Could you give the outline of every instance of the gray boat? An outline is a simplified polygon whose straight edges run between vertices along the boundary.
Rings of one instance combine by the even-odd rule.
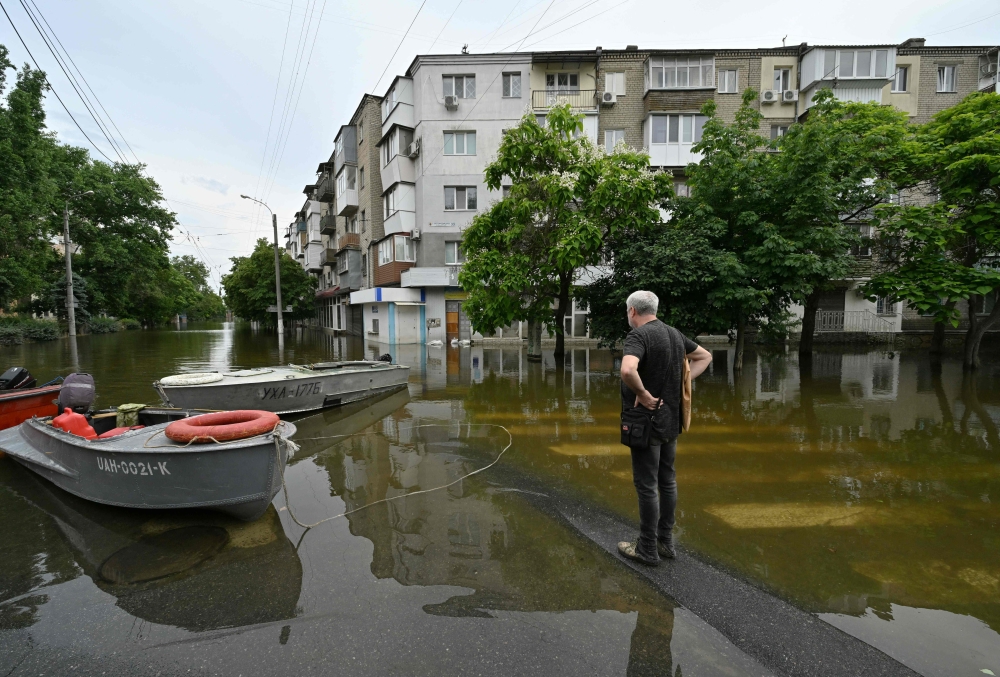
[[[181,374],[160,379],[153,384],[165,405],[173,407],[224,410],[252,409],[284,414],[311,411],[353,402],[406,387],[410,367],[379,361],[348,361],[305,365],[292,365],[224,372]]]
[[[68,492],[92,501],[113,506],[150,509],[203,508],[215,509],[246,521],[255,520],[263,514],[280,488],[282,474],[293,445],[289,440],[296,430],[293,424],[282,421],[272,433],[230,442],[184,445],[172,441],[163,434],[169,422],[202,412],[160,408],[147,408],[138,412],[138,423],[145,427],[105,439],[88,440],[54,427],[50,418],[32,418],[16,427],[0,431],[0,448],[14,460]],[[116,426],[112,412],[93,416],[92,425],[98,434]]]

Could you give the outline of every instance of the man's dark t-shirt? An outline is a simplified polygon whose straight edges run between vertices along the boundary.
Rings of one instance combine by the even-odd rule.
[[[696,350],[699,346],[677,330],[656,319],[630,331],[624,342],[623,354],[637,357],[639,361],[638,372],[644,386],[655,397],[663,399],[663,405],[654,423],[654,436],[666,441],[680,434],[680,412],[682,361],[686,355]],[[635,405],[636,396],[622,380],[621,389],[623,407],[631,407]]]

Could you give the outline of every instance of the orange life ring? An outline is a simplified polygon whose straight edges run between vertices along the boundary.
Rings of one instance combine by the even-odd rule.
[[[172,422],[165,428],[165,435],[173,441],[183,443],[203,443],[215,441],[222,442],[247,438],[273,431],[280,421],[279,417],[274,413],[260,410],[235,410],[200,415]]]

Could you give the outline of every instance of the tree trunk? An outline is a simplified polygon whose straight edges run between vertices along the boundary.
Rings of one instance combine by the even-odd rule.
[[[954,422],[952,410],[943,385],[942,374],[942,364],[940,360],[932,358],[930,363],[933,388],[935,392],[941,412],[943,426],[948,427],[950,432],[954,430]]]
[[[541,323],[536,319],[530,319],[528,322],[528,352],[527,357],[528,361],[536,362],[540,362],[542,358],[541,343]]]
[[[804,309],[804,313],[802,321],[802,328],[799,345],[799,354],[811,354],[813,350],[813,343],[815,328],[816,315],[818,311],[818,307],[820,294],[819,290],[815,290],[807,297]]]
[[[935,322],[931,341],[930,352],[933,355],[942,355],[945,351],[945,335],[946,327],[944,322]],[[953,308],[956,302],[950,299],[945,305],[949,308]]]
[[[993,310],[986,318],[981,320],[976,318],[974,297],[970,297],[968,302],[969,314],[969,328],[966,335],[963,366],[967,370],[973,370],[979,368],[979,348],[984,335],[1000,318],[1000,302],[995,303]]]
[[[570,282],[570,274],[560,274],[560,286],[557,306],[555,310],[556,330],[556,344],[554,354],[557,366],[562,366],[562,361],[565,354],[565,338],[564,334],[565,328],[565,324],[564,319],[568,310],[570,302],[569,292]]]
[[[740,313],[737,320],[737,330],[734,361],[734,373],[739,373],[742,371],[745,340],[746,326],[744,315]]]

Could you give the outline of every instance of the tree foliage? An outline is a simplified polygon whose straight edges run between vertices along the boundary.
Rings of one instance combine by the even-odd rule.
[[[467,260],[458,279],[469,296],[464,306],[476,331],[487,333],[516,321],[541,321],[549,325],[556,335],[556,354],[563,353],[564,318],[570,307],[572,291],[579,270],[600,262],[608,238],[624,231],[643,231],[659,220],[657,207],[672,192],[668,178],[650,173],[647,155],[620,146],[609,154],[596,147],[582,132],[582,116],[574,115],[568,105],[549,110],[546,127],[540,126],[533,114],[526,114],[517,127],[506,131],[496,158],[486,169],[486,184],[492,191],[509,182],[509,194],[476,216],[462,238]]]
[[[272,326],[276,324],[276,313],[269,313],[266,308],[276,305],[276,298],[274,274],[274,251],[272,245],[262,237],[257,242],[251,255],[246,257],[232,257],[232,271],[222,279],[226,304],[235,315],[245,320],[255,321]],[[287,319],[305,319],[313,316],[315,312],[314,304],[316,279],[307,274],[299,264],[282,250],[280,267],[282,298],[284,305],[292,305],[292,312],[284,314]]]

